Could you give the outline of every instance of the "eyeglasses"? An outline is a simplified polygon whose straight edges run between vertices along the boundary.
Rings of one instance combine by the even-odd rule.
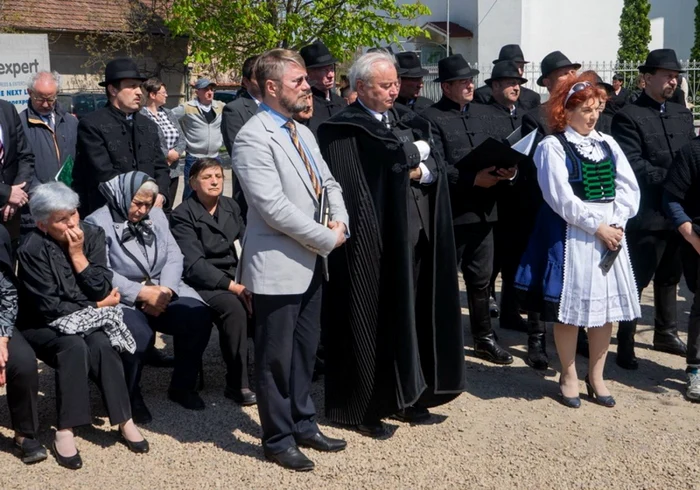
[[[576,93],[581,91],[591,86],[590,82],[584,81],[586,82],[579,82],[573,85],[569,91],[566,97],[564,103],[564,107],[568,103],[569,99]]]
[[[58,98],[54,97],[45,98],[47,97],[41,97],[31,96],[31,99],[36,102],[41,103],[43,103],[54,104]]]

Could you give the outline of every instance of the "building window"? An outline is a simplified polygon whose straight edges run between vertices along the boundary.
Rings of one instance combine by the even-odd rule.
[[[438,44],[423,44],[421,47],[421,63],[426,65],[433,64],[437,64],[439,60],[443,59],[447,56],[446,51],[446,46]],[[452,54],[450,50],[450,54]]]

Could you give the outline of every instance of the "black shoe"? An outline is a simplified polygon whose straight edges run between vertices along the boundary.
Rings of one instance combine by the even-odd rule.
[[[580,408],[581,404],[580,396],[572,397],[568,397],[564,396],[561,390],[561,382],[560,384],[559,400],[562,404],[570,408]]]
[[[596,394],[591,384],[588,376],[586,376],[585,381],[588,397],[598,404],[606,407],[611,408],[615,406],[616,402],[612,396],[600,396]]]
[[[168,398],[173,401],[190,410],[204,410],[206,406],[204,402],[198,394],[194,391],[188,391],[172,390],[172,389],[168,391]]]
[[[543,333],[538,333],[528,335],[528,347],[527,364],[536,370],[547,370],[549,360],[546,351],[546,335]]]
[[[676,329],[665,331],[654,331],[653,346],[654,350],[685,357],[687,353],[687,346],[680,338]]]
[[[430,419],[431,414],[426,408],[415,406],[410,406],[392,415],[391,418],[402,422],[409,423],[418,423],[423,422]]]
[[[577,354],[587,359],[588,359],[590,354],[589,351],[589,344],[587,332],[584,328],[579,328],[578,331],[577,347],[576,350]]]
[[[256,394],[249,389],[237,390],[227,387],[226,386],[224,393],[225,397],[232,400],[238,404],[242,406],[249,406],[256,405],[257,401]]]
[[[336,452],[344,450],[346,448],[347,444],[345,440],[331,438],[326,436],[320,432],[309,438],[303,439],[300,438],[296,439],[297,444],[302,447],[306,447],[314,449],[318,451],[327,452]]]
[[[509,316],[508,318],[502,313],[500,320],[500,327],[504,329],[528,333],[528,322],[519,315]]]
[[[25,437],[21,444],[15,440],[15,448],[22,462],[26,464],[32,464],[40,462],[47,459],[47,452],[45,447],[35,439]]]
[[[366,422],[362,424],[357,425],[353,427],[356,431],[362,435],[373,438],[380,438],[385,437],[388,433],[386,426],[380,421],[374,422]]]
[[[126,445],[130,451],[139,454],[144,454],[149,452],[150,447],[148,442],[145,438],[141,441],[133,442],[135,441],[129,441],[119,429],[119,432],[121,439]]]
[[[500,310],[497,302],[494,296],[490,296],[489,299],[489,311],[491,318],[498,318],[500,314]]]
[[[492,333],[483,337],[474,339],[474,353],[476,357],[480,358],[492,363],[502,365],[508,365],[513,363],[513,356],[504,349],[496,342],[494,334]]]
[[[142,364],[155,367],[162,368],[170,368],[174,367],[175,361],[174,357],[167,354],[163,351],[154,347],[150,347],[147,351]]]
[[[131,405],[132,418],[134,422],[138,425],[147,424],[152,421],[152,416],[150,412],[143,399],[142,395],[139,393],[132,396]]]
[[[618,327],[617,338],[618,345],[617,348],[616,364],[622,368],[628,370],[637,370],[639,367],[638,361],[635,354],[635,345],[636,321],[630,322],[620,322]]]
[[[54,454],[59,465],[72,470],[76,470],[82,468],[82,459],[78,450],[75,455],[69,457],[65,457],[59,454],[57,450],[55,441],[54,440],[52,447]]]
[[[309,471],[313,470],[315,466],[313,462],[302,453],[297,447],[293,446],[282,452],[274,454],[265,452],[265,457],[269,460],[276,463],[286,469],[297,471]]]

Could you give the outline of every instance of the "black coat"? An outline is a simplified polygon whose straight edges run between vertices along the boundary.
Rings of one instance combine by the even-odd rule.
[[[89,306],[96,307],[96,302],[103,300],[111,292],[113,273],[108,267],[104,232],[101,228],[81,221],[80,225],[84,233],[84,252],[89,263],[88,267],[79,274],[75,273],[65,249],[50,237],[37,229],[32,230],[23,241],[18,250],[19,271],[18,278],[21,284],[19,328],[36,328],[47,324],[58,318],[76,312]]]
[[[350,218],[352,236],[344,246],[329,256],[330,281],[324,290],[324,311],[332,312],[334,322],[325,322],[323,335],[326,352],[326,411],[329,418],[339,423],[358,424],[371,417],[383,418],[419,400],[426,407],[448,402],[464,390],[463,339],[452,226],[444,164],[436,154],[435,183],[429,186],[432,226],[429,234],[432,274],[426,274],[427,283],[419,283],[419,291],[425,291],[422,301],[423,313],[416,314],[413,272],[413,251],[409,238],[409,170],[419,164],[414,144],[403,145],[394,133],[367,112],[356,102],[320,126],[318,135],[321,150],[336,180],[341,184]],[[407,109],[396,106],[397,128],[410,131],[415,139],[430,139],[429,123]]]
[[[612,115],[623,107],[627,103],[630,96],[629,90],[623,87],[617,95],[613,92],[606,105],[606,110],[609,106]]]
[[[521,86],[521,93],[516,105],[516,109],[526,112],[533,109],[541,104],[541,98],[540,94],[526,87]],[[479,104],[486,104],[490,103],[492,96],[492,89],[487,84],[475,90],[473,102]]]
[[[222,119],[221,128],[224,144],[229,154],[232,155],[233,146],[237,135],[243,126],[258,110],[258,104],[246,90],[241,95],[224,107],[222,114]],[[239,205],[243,218],[245,219],[248,207],[243,191],[238,180],[232,170],[232,183],[233,197]]]
[[[35,157],[31,150],[19,116],[14,106],[6,101],[0,99],[0,131],[2,131],[4,152],[4,162],[0,174],[0,207],[4,206],[9,200],[12,186],[26,182],[24,190],[28,191],[34,176]]]
[[[78,127],[77,152],[73,175],[73,188],[79,194],[81,201],[81,216],[86,216],[103,205],[105,201],[98,189],[99,183],[107,181],[118,175],[131,171],[139,170],[154,178],[162,194],[166,194],[170,184],[169,169],[161,148],[158,125],[140,112],[133,113],[133,129],[129,126],[125,114],[112,106],[108,106],[86,115],[80,121]]]
[[[461,111],[458,104],[443,96],[440,101],[424,111],[421,115],[430,121],[433,138],[436,149],[446,163],[450,188],[450,195],[454,224],[472,224],[484,222],[495,222],[497,218],[495,190],[474,187],[476,171],[462,167],[458,170],[455,166],[476,147],[488,138],[489,134],[484,122],[487,112],[482,104],[468,104],[465,111]]]
[[[419,96],[413,99],[407,99],[400,97],[397,98],[395,102],[419,114],[423,111],[429,107],[434,104],[434,101],[425,97]]]
[[[245,229],[238,204],[231,198],[221,196],[216,210],[217,220],[208,212],[194,193],[184,201],[171,213],[170,220],[171,231],[184,256],[183,280],[196,290],[205,301],[227,291],[231,280],[234,280],[239,259],[234,246],[234,241],[242,239]]]
[[[330,92],[330,100],[326,100],[325,93],[314,88],[312,88],[313,100],[313,116],[306,124],[316,136],[320,125],[331,117],[344,109],[347,105],[345,99],[339,96],[332,90]]]
[[[636,217],[629,222],[628,229],[657,230],[672,229],[672,223],[665,218],[662,208],[662,184],[675,156],[680,149],[695,137],[692,114],[689,110],[677,104],[666,102],[666,112],[660,113],[661,105],[649,97],[646,93],[642,93],[636,102],[628,104],[614,115],[612,126],[612,135],[621,147],[637,177],[641,192],[640,209]]]

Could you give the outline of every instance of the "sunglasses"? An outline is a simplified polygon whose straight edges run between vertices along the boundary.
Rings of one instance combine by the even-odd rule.
[[[573,85],[569,91],[566,97],[564,103],[564,107],[568,103],[569,99],[576,93],[581,91],[591,86],[590,82],[584,81],[586,82],[579,82]]]

